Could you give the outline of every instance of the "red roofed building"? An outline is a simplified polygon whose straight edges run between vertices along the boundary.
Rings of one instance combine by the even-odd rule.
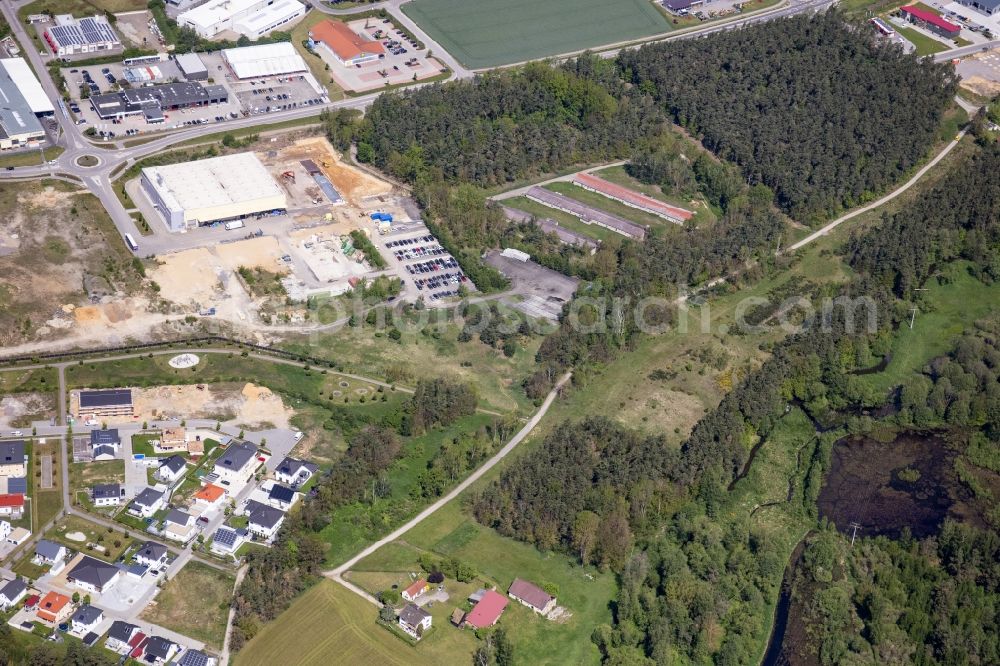
[[[409,601],[413,601],[430,587],[425,579],[419,579],[403,591],[401,595],[404,600]]]
[[[381,42],[370,40],[356,33],[348,26],[341,22],[327,19],[315,25],[309,32],[309,36],[316,44],[321,55],[325,53],[335,58],[337,62],[350,66],[377,59],[384,56],[385,50]]]
[[[143,655],[145,644],[149,641],[143,632],[138,632],[128,643],[128,647],[132,649],[129,656],[134,659],[138,659]]]
[[[9,516],[16,519],[22,517],[25,499],[24,495],[19,493],[11,494],[0,494],[0,515]]]
[[[477,629],[489,627],[493,626],[500,618],[509,600],[505,597],[494,590],[488,590],[477,604],[465,617],[465,623]]]
[[[690,219],[694,215],[691,211],[665,203],[634,190],[621,186],[589,173],[579,173],[574,176],[573,184],[620,202],[628,206],[648,212],[675,223],[682,223]]]
[[[942,36],[950,39],[954,39],[959,36],[961,30],[960,26],[946,20],[939,15],[931,11],[925,10],[915,6],[903,6],[900,10],[909,22],[920,26]]]

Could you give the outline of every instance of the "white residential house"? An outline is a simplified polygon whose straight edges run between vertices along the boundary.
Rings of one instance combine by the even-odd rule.
[[[125,653],[130,650],[129,641],[131,641],[136,634],[140,633],[140,627],[120,620],[116,620],[111,625],[105,645],[109,650],[120,654]]]
[[[137,563],[147,567],[156,568],[166,563],[169,557],[169,552],[166,546],[152,541],[148,541],[141,545],[134,558]]]
[[[67,581],[72,584],[88,592],[102,594],[115,584],[121,575],[121,571],[118,567],[89,556],[84,555],[72,570],[67,573]]]
[[[214,552],[221,555],[234,555],[247,540],[249,536],[247,530],[234,528],[224,525],[218,528],[214,534],[210,548]]]
[[[63,564],[68,550],[60,544],[42,538],[35,546],[35,554],[32,561],[36,564],[41,566],[48,565],[52,567]]]
[[[230,444],[227,448],[214,463],[214,472],[221,481],[244,483],[248,481],[259,463],[257,459],[258,453],[256,446],[247,442]]]
[[[165,506],[165,493],[151,488],[144,488],[129,505],[128,511],[130,514],[146,518],[152,517],[155,513]]]
[[[31,536],[31,531],[22,527],[17,527],[12,529],[6,540],[10,543],[16,546],[21,544]]]
[[[179,509],[173,509],[164,517],[164,536],[170,539],[182,542],[187,542],[194,534],[195,530],[195,518],[191,515]]]
[[[165,638],[158,636],[150,636],[146,643],[143,658],[148,663],[156,665],[168,663],[180,650],[181,646]]]
[[[124,501],[124,487],[119,484],[99,484],[92,487],[91,492],[92,501],[95,507],[118,506]]]
[[[183,475],[186,468],[186,462],[180,455],[175,455],[170,457],[160,465],[155,474],[156,478],[166,483],[171,484],[175,482]]]
[[[73,633],[79,636],[83,636],[90,632],[94,632],[103,619],[103,613],[101,609],[87,604],[82,604],[71,617],[71,629]]]
[[[315,474],[318,468],[315,464],[290,457],[283,459],[274,472],[274,477],[277,482],[288,486],[292,488],[296,488],[304,483]]]
[[[296,501],[296,494],[292,489],[278,483],[274,483],[267,497],[267,503],[273,507],[278,509],[283,512],[287,511]]]
[[[0,608],[6,610],[10,608],[23,598],[27,593],[27,585],[19,578],[15,578],[7,583],[0,589]]]
[[[277,532],[284,520],[284,513],[273,507],[264,505],[258,505],[249,515],[249,519],[248,528],[251,533],[263,540],[271,540]]]
[[[432,626],[432,618],[431,614],[412,603],[408,603],[401,611],[398,617],[398,624],[401,629],[409,635],[418,640],[422,637],[423,633]]]

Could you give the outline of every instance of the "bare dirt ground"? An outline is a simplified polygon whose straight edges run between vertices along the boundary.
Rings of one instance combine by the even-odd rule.
[[[205,385],[200,390],[197,385],[175,385],[136,389],[133,396],[135,413],[138,419],[146,420],[175,417],[216,419],[226,421],[233,420],[248,426],[271,424],[275,427],[288,427],[288,423],[294,412],[285,406],[281,397],[266,388],[250,383],[243,384],[227,384]]]
[[[95,198],[59,181],[43,181],[0,186],[0,208],[8,213],[0,219],[0,346],[12,346],[29,341],[63,337],[78,323],[72,312],[79,306],[121,302],[142,292],[144,284],[106,214]],[[128,302],[126,310],[134,312],[137,304]],[[121,319],[121,315],[111,312],[108,319]]]
[[[348,202],[359,207],[365,198],[390,194],[394,188],[391,184],[369,175],[342,161],[339,155],[325,138],[310,138],[296,141],[291,145],[279,151],[276,159],[280,162],[297,162],[304,159],[310,159],[316,163],[338,191]]]
[[[39,420],[55,414],[56,408],[55,399],[52,394],[32,393],[23,393],[3,396],[0,400],[0,428],[20,428],[28,426],[32,420]]]
[[[977,95],[991,98],[1000,93],[1000,82],[992,80],[979,76],[972,76],[961,81],[961,87],[967,89]]]

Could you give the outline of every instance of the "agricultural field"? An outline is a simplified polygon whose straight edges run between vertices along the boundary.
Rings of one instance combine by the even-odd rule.
[[[289,654],[295,654],[295,663],[304,666],[324,666],[330,663],[332,653],[343,663],[358,664],[384,664],[390,666],[433,666],[440,663],[408,647],[401,641],[376,624],[377,608],[333,581],[323,580],[296,600],[291,608],[261,630],[259,634],[236,655],[234,662],[237,666],[266,666],[287,661]]]
[[[196,561],[189,561],[180,572],[166,583],[155,599],[142,614],[141,618],[202,641],[218,651],[223,644],[230,603],[236,579],[231,575]]]
[[[478,69],[542,58],[618,42],[639,39],[670,31],[673,27],[648,0],[625,0],[613,3],[600,0],[556,0],[546,3],[526,3],[519,0],[497,0],[493,2],[464,2],[460,0],[420,0],[403,6],[403,11],[467,68]]]

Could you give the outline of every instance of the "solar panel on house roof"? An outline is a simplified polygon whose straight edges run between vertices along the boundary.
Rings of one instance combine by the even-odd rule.
[[[23,494],[27,494],[27,485],[26,478],[22,477],[9,477],[7,485],[7,492],[10,494],[14,494],[18,493]]]
[[[216,532],[214,536],[214,541],[221,544],[232,547],[235,544],[237,537],[236,531],[225,527],[220,527]]]

